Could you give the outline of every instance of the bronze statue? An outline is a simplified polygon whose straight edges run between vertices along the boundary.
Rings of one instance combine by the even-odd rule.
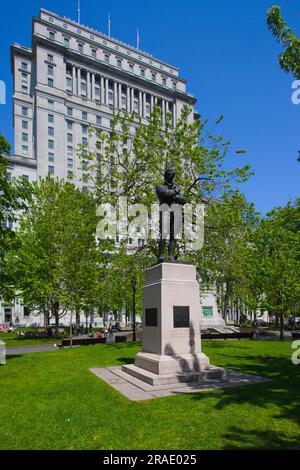
[[[186,204],[186,200],[180,193],[180,191],[175,181],[175,172],[173,168],[170,168],[165,171],[164,176],[165,180],[163,184],[156,187],[156,193],[159,199],[160,205],[167,204],[170,208],[173,204],[182,205]],[[178,227],[178,221],[176,221],[174,215],[174,211],[170,210],[170,233],[168,251],[169,256],[168,261],[175,261],[174,252],[175,254],[176,242],[175,234],[176,224]],[[164,261],[164,251],[166,244],[166,234],[164,230],[163,215],[162,207],[160,210],[160,236],[159,247],[158,262],[160,263]]]

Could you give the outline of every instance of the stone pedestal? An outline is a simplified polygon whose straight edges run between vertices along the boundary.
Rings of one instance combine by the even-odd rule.
[[[6,346],[4,342],[2,341],[0,341],[0,364],[6,364]]]
[[[134,365],[121,366],[123,371],[141,380],[153,385],[181,382],[196,382],[205,380],[223,378],[225,373],[223,369],[211,367],[207,356],[201,352],[201,340],[200,331],[201,317],[199,287],[196,278],[196,269],[194,265],[167,262],[153,266],[146,271],[146,279],[143,294],[143,347],[141,352],[137,354]]]

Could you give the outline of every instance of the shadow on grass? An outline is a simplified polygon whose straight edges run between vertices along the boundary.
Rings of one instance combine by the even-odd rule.
[[[134,364],[135,358],[122,357],[118,357],[120,358],[117,358],[117,361],[122,364]]]
[[[275,431],[260,431],[248,430],[246,431],[237,427],[231,427],[224,437],[228,443],[224,446],[224,450],[231,450],[239,448],[246,450],[280,450],[299,450],[299,444],[300,434],[296,439],[295,437],[291,438],[286,437],[285,433],[280,434]]]
[[[255,357],[255,363],[247,363],[247,360],[253,360],[253,356],[235,356],[235,359],[240,358],[242,363],[226,363],[226,368],[242,372],[265,377],[272,378],[272,382],[257,385],[253,384],[248,386],[242,387],[222,389],[221,395],[215,408],[221,410],[229,405],[236,404],[250,404],[256,407],[259,414],[259,408],[274,408],[273,418],[288,419],[300,426],[300,396],[299,392],[300,384],[300,367],[294,366],[289,358],[280,357],[258,356]],[[193,394],[193,400],[201,400],[203,396],[202,394]],[[210,395],[216,397],[212,392],[205,392],[205,397]],[[256,390],[255,387],[260,388]]]
[[[6,357],[6,361],[7,361],[14,358],[19,358],[23,357],[23,354],[7,354]]]

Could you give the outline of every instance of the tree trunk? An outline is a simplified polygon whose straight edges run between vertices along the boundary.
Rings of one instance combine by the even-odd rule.
[[[280,340],[284,341],[284,318],[282,312],[280,315]]]
[[[73,344],[73,335],[72,326],[73,328],[72,321],[72,312],[71,310],[70,319],[70,348],[72,348]]]
[[[55,325],[56,335],[58,334],[59,322],[59,312],[60,306],[59,301],[55,301],[54,304],[54,311],[55,321]]]
[[[48,327],[49,326],[50,318],[49,312],[44,312],[44,327]]]
[[[80,331],[80,311],[76,310],[76,335],[78,335],[78,331]]]

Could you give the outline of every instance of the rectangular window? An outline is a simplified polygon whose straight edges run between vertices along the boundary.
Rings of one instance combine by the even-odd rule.
[[[47,57],[47,58],[49,62],[53,62],[54,58],[52,54],[48,54]]]
[[[68,146],[67,149],[67,154],[69,157],[73,157],[73,148],[72,146]]]
[[[54,162],[54,153],[50,152],[48,152],[48,161],[50,162]]]
[[[53,79],[49,78],[48,79],[48,85],[49,87],[53,87],[54,85]]]
[[[54,74],[54,69],[52,65],[48,65],[48,75],[53,76]]]
[[[117,66],[120,68],[122,68],[122,60],[121,59],[117,59]]]
[[[72,170],[68,170],[67,175],[67,176],[69,179],[73,179],[73,171]]]
[[[28,69],[28,64],[24,62],[22,62],[21,68],[23,69],[21,70],[27,71]]]
[[[48,142],[48,148],[50,149],[54,149],[54,140],[49,139]]]
[[[69,168],[72,167],[73,169],[73,158],[67,158],[67,164]]]
[[[50,100],[48,100],[48,109],[53,110],[54,110],[54,101]]]
[[[92,57],[95,58],[97,57],[97,53],[96,49],[92,49],[91,51],[92,53]]]
[[[22,154],[27,155],[28,153],[28,146],[26,145],[22,145]]]
[[[177,87],[177,86],[176,82],[173,82],[173,90],[176,91]]]
[[[134,66],[131,64],[129,64],[129,71],[133,73],[134,71]]]
[[[162,79],[162,83],[165,87],[167,85],[167,81],[166,78],[163,77]]]
[[[48,123],[54,123],[54,115],[50,114],[48,114]]]
[[[87,121],[88,117],[87,112],[84,112],[83,110],[82,115],[82,120],[83,120]]]
[[[84,95],[86,93],[87,87],[86,82],[83,82],[82,80],[81,85],[81,91]]]
[[[113,92],[109,92],[108,95],[110,101],[114,100],[113,99]]]
[[[71,121],[67,121],[67,129],[69,130],[73,130],[73,122]]]
[[[28,116],[28,108],[26,107],[22,107],[22,116]]]
[[[82,145],[87,145],[88,141],[87,142],[87,138],[83,137],[82,138]]]
[[[48,127],[48,136],[54,136],[54,128],[52,127]]]
[[[28,129],[28,122],[26,121],[22,121],[22,129]]]
[[[22,86],[22,92],[24,93],[28,93],[28,87],[23,85]]]
[[[95,93],[96,97],[98,97],[99,99],[100,95],[100,88],[96,87],[95,88]]]
[[[74,116],[73,115],[73,109],[69,107],[67,109],[67,115],[70,117]]]
[[[86,125],[82,125],[82,134],[87,134],[88,132],[88,126]]]
[[[156,81],[156,74],[152,73],[151,77],[152,75],[152,80],[155,81]]]
[[[81,53],[83,53],[83,44],[80,44],[79,42],[78,47],[78,51]]]
[[[145,70],[144,69],[140,69],[140,75],[143,77],[145,77]]]
[[[55,33],[53,31],[49,31],[49,39],[54,40],[55,40]]]
[[[26,133],[22,133],[22,141],[24,142],[28,142],[28,134]]]
[[[212,317],[213,315],[213,309],[212,307],[208,307],[204,306],[203,305],[202,310],[203,317]]]
[[[27,82],[27,73],[22,73],[22,82]]]
[[[50,175],[54,175],[54,166],[49,165],[48,168],[48,172]]]
[[[64,45],[67,47],[69,47],[69,39],[65,37],[64,40]]]
[[[101,116],[96,116],[96,123],[97,125],[101,125]]]
[[[67,142],[69,143],[73,143],[73,135],[69,133],[67,135]]]
[[[66,87],[68,91],[72,91],[72,79],[71,77],[67,77],[66,82]]]
[[[107,54],[105,54],[104,58],[106,63],[109,63],[109,55]]]

